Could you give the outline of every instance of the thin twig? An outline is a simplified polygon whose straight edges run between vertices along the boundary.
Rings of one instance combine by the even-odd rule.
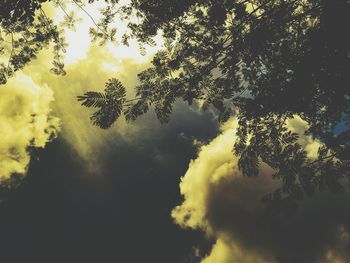
[[[327,159],[332,158],[336,156],[336,153],[334,153],[332,154],[319,159],[317,159],[310,163],[310,165],[314,164],[314,163],[322,161]]]
[[[14,41],[13,32],[11,32],[11,51],[10,56],[8,62],[7,68],[6,71],[7,69],[7,74],[9,74],[9,70],[12,57],[14,53]]]
[[[108,33],[102,29],[100,27],[98,24],[90,14],[78,3],[77,4],[76,0],[72,0],[87,16],[88,14],[88,16],[97,28],[102,32],[107,35],[108,35]]]
[[[70,15],[68,14],[61,4],[61,2],[58,2],[58,4],[60,8],[69,19],[71,19]]]

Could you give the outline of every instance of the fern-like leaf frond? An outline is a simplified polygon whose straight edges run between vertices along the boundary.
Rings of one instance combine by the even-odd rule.
[[[107,104],[107,97],[104,93],[98,92],[94,92],[90,91],[88,92],[87,92],[83,95],[77,97],[77,100],[83,102],[80,104],[86,107],[96,107],[94,108],[100,107],[100,108]]]

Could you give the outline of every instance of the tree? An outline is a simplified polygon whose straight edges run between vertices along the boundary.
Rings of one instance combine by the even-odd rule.
[[[349,126],[350,100],[349,78],[350,62],[350,40],[343,35],[350,29],[350,2],[343,0],[332,1],[328,0],[308,1],[297,0],[281,1],[258,0],[252,1],[218,1],[214,0],[180,1],[144,1],[140,0],[131,2],[128,12],[138,15],[142,21],[139,25],[129,24],[133,35],[142,43],[147,42],[161,30],[167,47],[155,55],[152,61],[153,66],[139,74],[140,85],[135,88],[136,102],[124,101],[122,107],[127,120],[132,121],[153,107],[159,120],[166,123],[171,113],[173,103],[179,98],[191,104],[194,100],[200,101],[203,109],[213,106],[218,110],[220,120],[225,121],[233,112],[237,115],[240,124],[234,152],[240,156],[239,165],[245,176],[258,175],[258,161],[265,162],[277,171],[274,176],[283,180],[283,187],[274,193],[266,196],[265,200],[275,200],[274,204],[283,202],[292,204],[296,200],[300,200],[304,193],[311,195],[317,188],[321,190],[326,189],[336,192],[343,188],[338,179],[349,173],[350,142],[350,130],[344,130],[338,135],[333,134],[334,128],[341,122],[346,122]],[[325,146],[320,147],[318,160],[307,160],[305,152],[297,142],[298,136],[288,131],[285,122],[294,115],[298,115],[310,125],[307,133],[324,142]],[[84,105],[95,98],[87,94],[78,98]],[[105,128],[110,126],[95,121],[94,124]],[[92,105],[104,109],[102,105]]]
[[[131,16],[138,16],[139,23],[129,23],[129,29],[122,38],[122,42],[127,45],[130,38],[137,38],[142,49],[145,44],[152,44],[154,36],[160,32],[165,40],[165,49],[159,51],[152,60],[152,66],[139,74],[140,85],[135,88],[136,97],[130,101],[126,99],[125,89],[119,81],[112,79],[107,81],[105,93],[89,92],[77,98],[84,106],[99,108],[91,117],[93,124],[107,129],[123,114],[128,121],[132,121],[153,107],[160,122],[168,122],[173,104],[178,98],[191,103],[198,100],[204,110],[211,106],[218,110],[219,120],[224,121],[235,113],[240,124],[234,150],[240,157],[239,165],[245,176],[257,175],[258,161],[265,162],[277,171],[275,176],[283,179],[284,187],[265,199],[294,201],[300,199],[304,193],[311,194],[318,188],[339,191],[342,187],[338,180],[349,172],[350,132],[344,129],[338,134],[334,135],[334,129],[341,121],[349,126],[350,118],[349,70],[350,66],[350,40],[344,36],[350,27],[350,2],[345,0],[182,0],[176,1],[134,0],[128,5],[117,8],[117,1],[106,0],[107,6],[102,12],[103,18],[98,22],[93,21],[96,27],[90,30],[93,39],[101,39],[101,44],[114,39],[115,31],[111,25],[116,16],[127,19]],[[297,114],[310,125],[306,132],[325,143],[319,150],[319,158],[315,161],[308,160],[304,151],[297,141],[297,135],[290,132],[286,126],[286,120]],[[51,26],[56,33],[44,34],[61,48],[65,45],[58,40],[59,28]],[[54,73],[64,74],[63,64],[57,59]],[[38,19],[46,23],[52,22],[39,12]],[[81,9],[86,2],[72,0]],[[63,1],[55,0],[55,4],[64,10]],[[29,1],[33,7],[43,12],[34,1]],[[71,17],[67,13],[68,25]]]

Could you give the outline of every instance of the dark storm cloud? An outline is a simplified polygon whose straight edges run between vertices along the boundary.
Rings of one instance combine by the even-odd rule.
[[[245,250],[258,252],[265,257],[267,262],[273,258],[273,261],[284,263],[303,262],[307,263],[316,262],[335,262],[335,260],[327,259],[327,253],[335,253],[344,262],[349,262],[350,258],[349,248],[350,248],[349,238],[342,239],[342,236],[347,236],[350,229],[350,209],[348,202],[350,197],[349,193],[335,196],[328,194],[317,195],[310,200],[306,200],[295,214],[290,217],[284,217],[272,220],[267,220],[261,211],[248,211],[251,204],[248,199],[255,195],[251,192],[247,191],[247,183],[251,187],[253,182],[245,182],[246,185],[242,185],[236,180],[223,182],[215,186],[209,194],[207,212],[208,222],[215,231],[224,233],[232,239],[231,242],[236,243]],[[239,192],[238,187],[244,190]],[[261,187],[256,187],[255,192]],[[232,201],[233,197],[237,201]]]
[[[192,161],[180,185],[181,191],[185,199],[183,203],[174,209],[172,214],[176,222],[182,226],[197,229],[201,229],[217,241],[210,254],[201,261],[205,263],[230,263],[235,262],[244,263],[259,262],[300,263],[350,262],[350,208],[348,204],[350,197],[349,191],[342,194],[320,193],[311,198],[307,198],[301,204],[297,212],[289,216],[267,217],[264,205],[261,201],[262,196],[279,186],[279,182],[271,179],[272,170],[267,167],[261,166],[261,176],[255,178],[243,177],[237,166],[237,158],[232,155],[235,121],[231,120],[223,129],[223,133],[209,144],[202,147],[196,159]],[[311,152],[320,144],[308,138],[303,138],[305,148]],[[300,129],[302,123],[294,123],[294,129]]]
[[[89,49],[86,60],[77,62],[67,67],[68,75],[64,78],[58,78],[46,73],[49,66],[45,52],[24,71],[40,86],[47,85],[55,92],[55,114],[62,120],[62,131],[57,140],[50,144],[47,148],[34,154],[40,160],[32,163],[24,183],[0,207],[0,247],[1,259],[5,262],[75,262],[121,262],[125,263],[152,262],[185,262],[193,246],[202,243],[202,234],[183,231],[173,224],[170,214],[171,209],[181,201],[178,189],[179,178],[185,171],[189,160],[195,157],[197,148],[192,144],[193,139],[204,141],[211,139],[217,134],[217,122],[210,113],[203,114],[193,107],[178,103],[168,125],[162,125],[155,119],[153,111],[130,125],[121,118],[111,129],[104,131],[91,125],[89,119],[89,111],[81,107],[75,98],[88,90],[102,90],[106,80],[111,77],[118,77],[128,89],[128,95],[132,96],[131,91],[137,82],[136,74],[148,65],[137,63],[131,59],[116,60],[122,70],[117,73],[108,71],[102,67],[103,63],[113,62],[114,58],[108,52],[98,47]]]
[[[179,177],[185,172],[189,160],[195,157],[196,149],[193,145],[192,138],[207,140],[213,138],[217,132],[216,122],[210,114],[202,114],[195,109],[178,103],[169,125],[158,125],[152,112],[138,121],[137,125],[144,128],[141,133],[127,137],[117,133],[112,134],[101,144],[96,160],[100,168],[96,174],[92,173],[84,158],[78,156],[74,147],[62,137],[37,154],[39,161],[33,163],[24,184],[0,208],[0,249],[4,262],[123,262],[127,263],[150,262],[185,262],[194,245],[202,242],[202,234],[184,231],[174,224],[170,216],[171,209],[181,201],[178,191]]]

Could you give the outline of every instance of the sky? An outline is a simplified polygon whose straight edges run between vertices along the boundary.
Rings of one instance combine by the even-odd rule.
[[[16,173],[23,177],[22,185],[0,200],[0,262],[61,262],[186,263],[350,263],[350,212],[348,191],[341,194],[320,193],[303,201],[296,213],[288,217],[267,218],[261,196],[279,187],[281,182],[271,179],[272,169],[266,165],[259,166],[261,175],[255,178],[243,177],[232,151],[237,123],[234,117],[223,124],[219,124],[215,112],[203,112],[195,105],[191,106],[177,101],[169,124],[160,124],[152,111],[130,124],[121,119],[107,131],[91,125],[89,118],[90,110],[80,106],[75,97],[89,90],[103,90],[105,81],[112,76],[120,79],[125,86],[130,97],[137,82],[137,73],[148,67],[152,55],[162,44],[161,38],[157,38],[157,48],[148,48],[146,57],[140,54],[137,46],[132,44],[130,48],[110,45],[103,47],[91,44],[87,32],[91,22],[82,13],[83,20],[74,32],[67,32],[68,48],[66,58],[67,76],[59,77],[49,73],[51,50],[45,50],[21,72],[0,88],[0,178],[5,179]],[[300,134],[300,141],[310,158],[314,158],[320,142],[302,134],[307,125],[296,115],[287,125],[290,129]],[[63,14],[48,8],[48,12],[59,22]],[[94,13],[93,5],[88,12]]]

